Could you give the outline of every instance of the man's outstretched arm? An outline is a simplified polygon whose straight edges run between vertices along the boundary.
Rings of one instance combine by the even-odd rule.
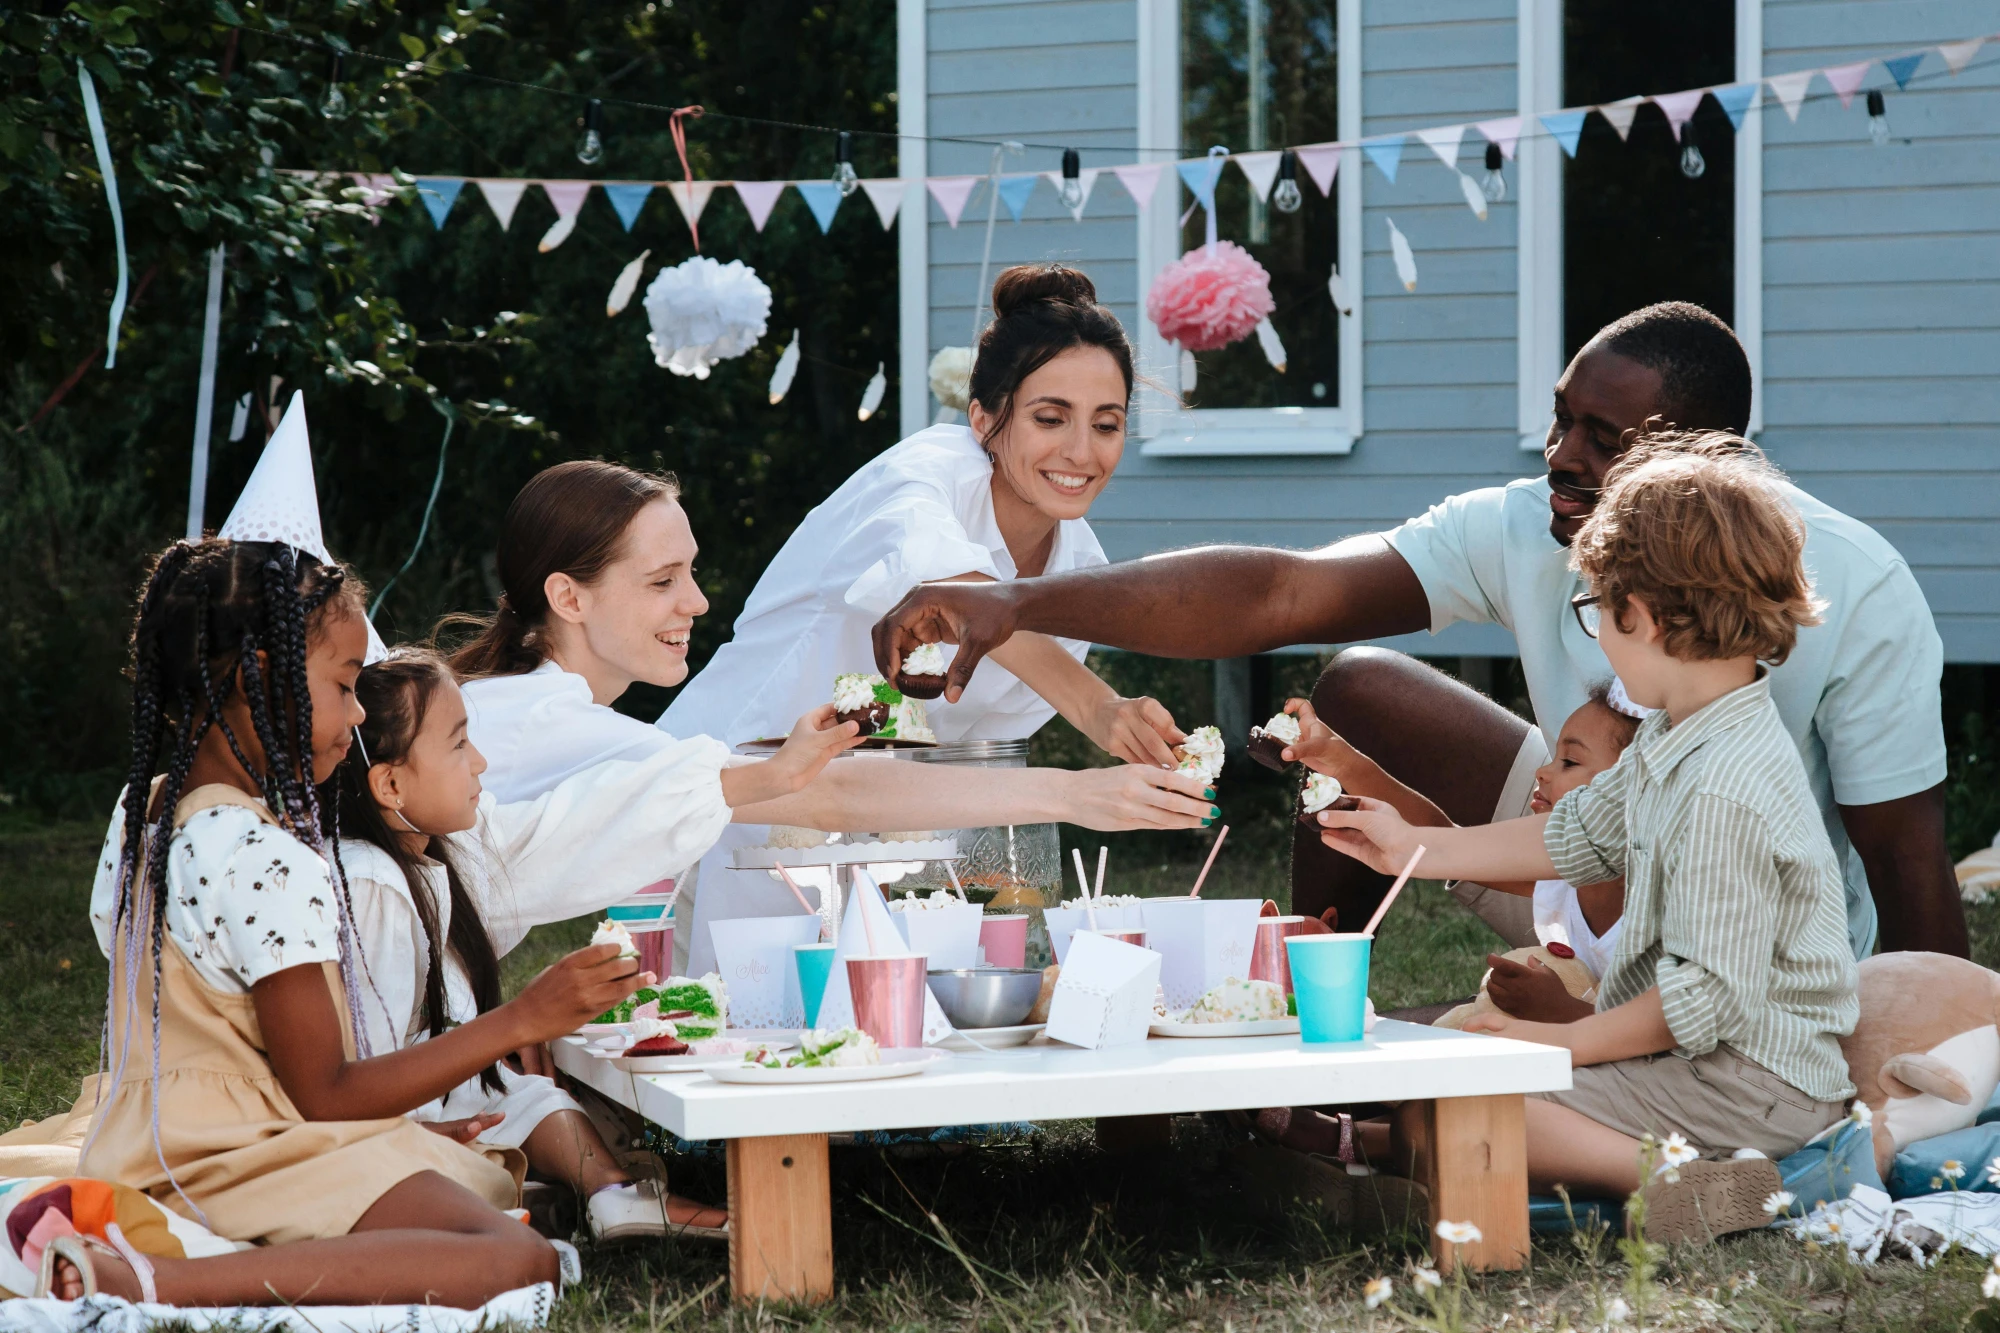
[[[878,668],[892,679],[905,654],[921,642],[944,641],[960,645],[948,679],[946,699],[956,701],[980,659],[1021,629],[1167,657],[1216,658],[1241,656],[1299,643],[1337,643],[1425,629],[1430,619],[1428,600],[1411,566],[1381,536],[1368,534],[1305,553],[1244,546],[1203,547],[1057,575],[998,583],[935,583],[915,588],[876,625],[873,635]]]
[[[1878,947],[1882,952],[1918,950],[1969,957],[1968,930],[1952,864],[1945,842],[1945,798],[1941,785],[1912,795],[1871,805],[1839,807],[1844,827],[1864,865],[1878,917]]]

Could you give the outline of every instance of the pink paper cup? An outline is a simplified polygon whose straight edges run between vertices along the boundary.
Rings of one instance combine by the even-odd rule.
[[[882,1049],[903,1049],[923,1047],[924,997],[926,993],[926,955],[909,955],[846,959],[857,1027],[875,1039]]]
[[[1279,985],[1288,996],[1294,989],[1285,940],[1304,932],[1304,916],[1260,917],[1255,938],[1248,979],[1268,981]]]
[[[1018,969],[1024,967],[1029,917],[1025,914],[985,915],[980,921],[979,943],[985,954],[987,965],[991,967]]]
[[[633,929],[631,933],[640,953],[641,971],[649,972],[662,981],[673,973],[672,963],[674,948],[674,925],[670,918],[658,929]]]

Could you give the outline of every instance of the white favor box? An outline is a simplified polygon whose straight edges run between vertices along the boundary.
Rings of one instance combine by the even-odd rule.
[[[1161,973],[1161,957],[1157,952],[1098,935],[1076,935],[1052,995],[1046,1036],[1090,1050],[1131,1044],[1145,1040],[1154,1017],[1152,1006]]]
[[[979,939],[982,908],[976,904],[956,904],[949,906],[890,913],[912,952],[927,955],[929,970],[963,969],[979,966]]]
[[[1045,908],[1044,915],[1056,962],[1065,963],[1071,938],[1075,931],[1090,928],[1089,915],[1085,908]],[[1098,928],[1109,930],[1140,929],[1144,927],[1140,906],[1101,906],[1096,909]]]
[[[727,989],[730,1026],[744,1028],[798,1028],[804,1025],[804,1011],[793,950],[796,945],[816,942],[820,938],[821,920],[816,914],[784,917],[756,917],[713,921],[708,924],[720,974]]]
[[[1208,900],[1196,898],[1151,899],[1140,906],[1148,946],[1162,955],[1160,982],[1169,1012],[1179,1012],[1193,1005],[1203,994],[1228,978],[1247,979],[1262,900]]]

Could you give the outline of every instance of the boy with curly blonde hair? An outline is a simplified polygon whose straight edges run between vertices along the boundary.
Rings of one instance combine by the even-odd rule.
[[[1653,709],[1614,768],[1564,796],[1549,814],[1480,827],[1422,830],[1428,875],[1481,880],[1560,877],[1576,884],[1626,879],[1622,934],[1591,1015],[1570,1024],[1537,1024],[1494,1013],[1466,1026],[1572,1050],[1573,1089],[1536,1095],[1526,1106],[1530,1185],[1600,1196],[1647,1190],[1649,1233],[1656,1240],[1695,1238],[1764,1225],[1763,1200],[1781,1185],[1772,1163],[1838,1120],[1853,1089],[1838,1041],[1857,1021],[1856,972],[1846,935],[1843,882],[1798,753],[1769,696],[1766,666],[1781,664],[1817,611],[1802,560],[1803,528],[1760,452],[1738,436],[1658,435],[1635,446],[1607,476],[1605,491],[1571,550],[1590,591],[1572,602],[1580,630],[1596,638],[1633,701]],[[1328,842],[1381,870],[1398,869],[1419,838],[1386,803],[1364,799],[1362,810],[1322,814]],[[1651,1180],[1639,1178],[1642,1135],[1673,1147]]]

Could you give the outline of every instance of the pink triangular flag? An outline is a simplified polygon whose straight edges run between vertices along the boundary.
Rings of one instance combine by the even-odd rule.
[[[718,183],[713,181],[677,181],[667,183],[663,186],[672,196],[691,228],[695,227]]]
[[[365,191],[363,205],[370,208],[378,208],[398,189],[392,174],[381,174],[351,173],[352,178],[357,186]]]
[[[1937,48],[1954,76],[1963,70],[1975,56],[1985,41],[1986,37],[1976,37],[1963,41],[1941,44]]]
[[[592,185],[590,181],[539,181],[541,186],[560,218],[572,218],[579,212]]]
[[[1638,108],[1646,99],[1642,96],[1635,95],[1615,102],[1597,105],[1596,109],[1612,127],[1622,141],[1627,140]]]
[[[1811,80],[1817,71],[1803,70],[1767,78],[1766,82],[1787,113],[1789,119],[1795,123]]]
[[[1157,192],[1164,164],[1155,163],[1113,167],[1111,169],[1142,210],[1151,203]]]
[[[475,183],[504,231],[510,227],[511,219],[528,184],[527,180],[513,179],[477,179]]]
[[[1417,131],[1417,135],[1438,157],[1446,165],[1455,169],[1466,125],[1458,124]]]
[[[787,185],[786,181],[739,181],[733,182],[736,193],[751,217],[755,230],[761,233],[775,204]]]
[[[1683,127],[1692,116],[1707,93],[1707,89],[1693,89],[1669,94],[1655,95],[1651,99],[1666,116],[1676,137],[1680,138]]]
[[[1294,151],[1298,160],[1323,195],[1330,195],[1341,157],[1342,147],[1338,144],[1322,144],[1298,148]]]
[[[892,226],[899,210],[905,191],[904,181],[896,178],[862,180],[861,185],[875,208],[884,231]]]
[[[973,190],[984,177],[976,176],[952,176],[926,178],[926,187],[938,204],[953,228],[957,226]]]
[[[1498,145],[1504,158],[1508,160],[1514,160],[1522,126],[1522,119],[1517,116],[1480,122],[1475,126],[1487,140]]]
[[[1083,212],[1092,194],[1095,182],[1102,168],[1079,168],[1080,201],[1072,213],[1074,218],[1080,221]],[[1057,193],[1059,199],[1064,180],[1061,171],[1044,171],[1042,175]]]
[[[1852,99],[1872,64],[1872,59],[1850,64],[1825,68],[1823,72],[1839,97],[1844,108],[1851,106]]]

